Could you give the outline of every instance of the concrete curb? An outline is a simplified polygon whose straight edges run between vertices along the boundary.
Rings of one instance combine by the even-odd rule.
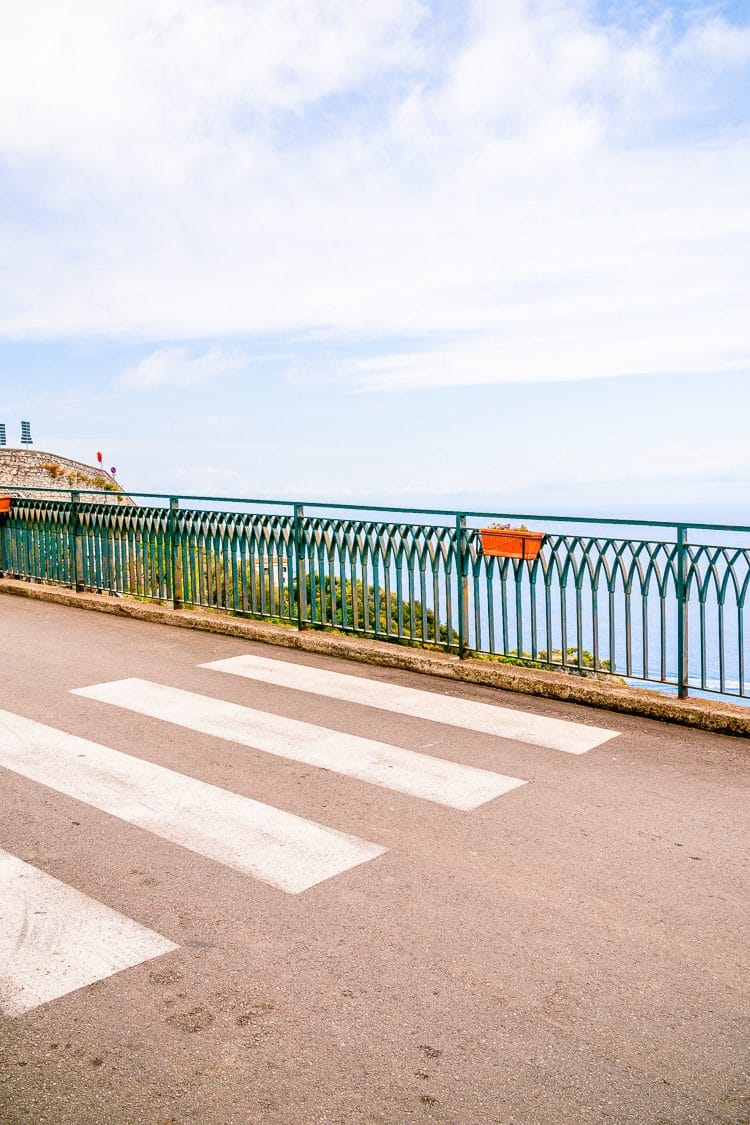
[[[176,610],[162,605],[0,578],[0,594],[12,595],[149,622],[240,637],[253,641],[358,661],[367,664],[396,668],[468,683],[651,718],[718,733],[750,737],[750,707],[698,699],[679,700],[648,689],[636,689],[569,674],[532,669],[433,652],[314,629],[301,630],[204,610]]]

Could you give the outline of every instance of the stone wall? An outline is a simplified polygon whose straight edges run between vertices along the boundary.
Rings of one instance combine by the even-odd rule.
[[[0,447],[0,492],[37,499],[65,499],[65,494],[50,492],[25,492],[24,489],[37,488],[73,489],[83,493],[88,489],[104,489],[118,494],[118,499],[122,497],[122,488],[113,477],[101,467],[95,467],[51,453],[23,448]],[[108,498],[99,496],[100,501]],[[112,503],[117,498],[113,494]]]

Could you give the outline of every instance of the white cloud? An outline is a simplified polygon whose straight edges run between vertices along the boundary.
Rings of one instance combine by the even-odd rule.
[[[214,348],[202,354],[192,354],[187,347],[169,347],[155,350],[121,375],[121,385],[127,390],[150,390],[167,387],[182,388],[199,386],[220,379],[225,375],[239,371],[247,365],[247,359],[241,355]]]
[[[686,59],[707,67],[717,63],[723,67],[732,68],[746,66],[750,61],[750,25],[739,29],[718,18],[711,18],[704,22],[693,26],[683,42],[679,44],[674,53],[677,60],[681,62]]]
[[[474,0],[450,26],[417,0],[358,5],[342,0],[167,0],[162,4],[77,0],[65,5],[40,2],[6,12],[0,51],[0,166],[12,205],[0,219],[0,336],[41,337],[95,333],[192,340],[307,331],[349,342],[351,361],[338,367],[340,377],[367,388],[608,375],[623,373],[750,369],[750,331],[746,323],[750,243],[750,116],[729,87],[746,88],[750,30],[699,12],[680,34],[664,12],[634,29],[600,25],[584,0]],[[156,351],[123,378],[127,386],[192,385],[238,369],[235,353],[173,348]],[[364,336],[374,360],[361,362],[358,341]]]

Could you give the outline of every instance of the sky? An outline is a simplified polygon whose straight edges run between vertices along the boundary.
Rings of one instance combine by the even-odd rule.
[[[533,513],[601,514],[750,523],[750,1],[384,0],[364,5],[345,0],[68,0],[0,1],[0,420],[16,445],[22,418],[31,422],[35,447],[92,462],[99,449],[129,490]]]

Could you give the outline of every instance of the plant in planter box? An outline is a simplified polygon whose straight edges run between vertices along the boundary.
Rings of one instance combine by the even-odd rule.
[[[545,538],[545,533],[531,531],[523,525],[512,527],[508,524],[493,524],[480,529],[483,555],[514,558],[525,560],[532,560],[536,558],[540,551]]]

